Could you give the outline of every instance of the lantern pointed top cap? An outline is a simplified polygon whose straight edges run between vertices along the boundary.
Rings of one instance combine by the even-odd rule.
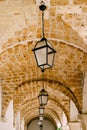
[[[47,95],[48,97],[48,94],[44,88],[40,91],[40,95],[43,94],[43,95]]]

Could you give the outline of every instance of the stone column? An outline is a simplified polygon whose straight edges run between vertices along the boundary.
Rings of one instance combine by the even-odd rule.
[[[87,73],[85,73],[84,78],[83,91],[83,102],[82,109],[82,113],[86,113],[87,115]]]
[[[0,85],[0,122],[6,122],[6,117],[2,115],[2,87]]]
[[[24,130],[24,119],[22,119],[21,122],[21,130]]]
[[[0,118],[1,116],[1,108],[2,96],[1,89],[1,85],[0,88]]]
[[[68,124],[70,128],[70,130],[82,130],[81,127],[81,123],[79,122],[69,122]]]
[[[27,125],[25,125],[24,128],[24,130],[28,130],[27,127]]]
[[[83,89],[83,99],[82,104],[83,102],[82,107],[82,114],[78,115],[78,120],[81,122],[82,130],[87,130],[87,71],[84,75]]]
[[[20,130],[20,112],[18,112],[16,116],[15,123],[16,130]]]
[[[78,120],[81,122],[82,130],[87,130],[87,114],[81,114],[78,116]]]
[[[63,126],[62,125],[61,130],[70,130],[69,125],[65,125],[67,126]]]

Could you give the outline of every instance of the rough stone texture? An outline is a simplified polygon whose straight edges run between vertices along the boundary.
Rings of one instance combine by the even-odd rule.
[[[53,6],[63,6],[68,5],[68,1],[70,0],[63,1],[65,0],[50,0],[50,5]]]
[[[74,102],[80,114],[82,111],[82,94],[84,79],[84,74],[87,70],[87,4],[87,0],[65,0],[67,1],[61,0],[52,0],[48,1],[47,9],[45,12],[45,32],[46,38],[50,41],[57,52],[55,58],[54,68],[45,71],[43,80],[42,78],[42,74],[35,61],[34,55],[32,51],[36,42],[42,37],[41,14],[38,8],[39,3],[34,2],[36,1],[31,0],[31,4],[27,5],[29,1],[25,0],[19,0],[17,1],[13,1],[6,3],[1,2],[0,5],[1,6],[0,11],[0,52],[0,86],[2,86],[2,115],[4,116],[6,112],[9,103],[12,98],[14,102],[14,113],[16,114],[19,109],[21,113],[21,118],[24,117],[26,125],[30,120],[38,116],[38,106],[39,108],[38,99],[38,95],[42,87],[42,81],[44,80],[44,85],[49,95],[49,101],[45,109],[45,117],[52,119],[57,123],[58,119],[62,123],[62,116],[63,112],[64,112],[69,122],[70,114],[70,99]],[[18,2],[20,3],[18,6]]]
[[[76,5],[85,4],[87,5],[87,1],[85,0],[74,0],[74,2]]]
[[[87,6],[84,6],[82,9],[83,13],[87,13]]]

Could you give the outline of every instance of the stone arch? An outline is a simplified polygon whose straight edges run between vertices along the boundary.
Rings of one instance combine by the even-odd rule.
[[[58,81],[55,81],[56,80],[44,79],[44,81],[46,85],[45,86],[49,85],[48,86],[51,85],[51,89],[53,89],[53,90],[57,90],[63,93],[64,95],[68,96],[76,105],[79,111],[79,105],[77,100],[74,94],[73,94],[73,92],[69,89],[70,88],[63,84],[64,84]],[[31,85],[31,81],[26,81],[20,85],[20,84],[18,88],[17,87],[15,91],[17,90],[17,92],[21,91],[23,89],[24,90],[23,88],[23,85],[26,88],[25,91],[27,88],[28,87],[32,89],[32,91],[33,91],[32,87],[29,86]],[[35,82],[36,83],[37,82],[38,85],[39,85],[39,87],[42,87],[39,84],[43,84],[41,83],[42,82],[42,79],[38,79],[38,80],[32,80],[32,85]],[[40,90],[40,88],[38,88],[37,96],[38,96]],[[36,95],[35,93],[36,91],[34,93],[33,95]],[[28,84],[27,86],[26,84]],[[48,85],[48,84],[50,84]],[[52,87],[52,86],[54,86]],[[39,82],[40,82],[40,83]],[[47,89],[47,88],[46,88]]]
[[[86,130],[86,123],[84,117],[85,114],[81,115],[80,113],[78,116],[78,121],[80,121],[82,129],[82,130]]]
[[[48,117],[50,116],[45,114],[44,119],[47,120],[51,121],[51,122],[55,127],[56,129],[57,127],[55,120],[51,117]],[[28,127],[31,123],[33,121],[39,118],[37,117],[32,118],[34,119],[29,120],[29,123],[28,121],[27,125]]]
[[[56,113],[57,116],[58,114],[58,113],[60,110],[62,115],[62,110],[65,114],[67,119],[69,120],[69,116],[67,110],[66,109],[68,108],[64,108],[57,100],[50,98],[49,99],[49,104],[44,108],[47,109],[52,109],[52,107],[53,105],[53,110],[55,106],[56,109],[54,110]],[[24,114],[25,116],[26,110],[27,112],[34,108],[39,108],[38,100],[37,102],[36,100],[38,99],[34,99],[32,103],[32,105],[29,101],[28,104],[26,100],[25,103],[23,102],[24,105],[21,105],[21,109],[20,109],[22,117]],[[59,119],[61,119],[60,117]],[[52,103],[52,106],[51,105]]]
[[[37,118],[39,116],[38,113],[35,112],[36,113],[32,112],[32,115],[31,116],[28,116],[26,117],[26,115],[24,116],[24,119],[27,119],[25,120],[25,125],[28,124],[31,121],[31,119]],[[49,119],[54,120],[55,123],[56,124],[56,122],[58,120],[58,117],[54,114],[51,115],[51,113],[49,109],[50,114],[46,113],[44,114],[45,117],[48,117]],[[30,114],[29,111],[26,114],[28,115]],[[33,110],[34,111],[34,110]],[[35,111],[36,111],[36,110]],[[54,113],[54,112],[53,113]]]
[[[78,32],[77,32],[71,28],[73,27],[71,26],[65,21],[63,19],[61,14],[57,14],[57,15],[55,14],[54,20],[50,15],[49,13],[49,19],[45,19],[44,22],[45,20],[45,34],[48,40],[49,39],[53,39],[57,40],[55,39],[59,40],[58,39],[70,44],[74,46],[78,46],[76,47],[86,51],[84,42],[81,36],[79,36]],[[3,51],[6,48],[10,47],[14,45],[17,45],[17,42],[19,45],[19,43],[27,41],[34,41],[38,39],[39,38],[41,38],[41,24],[40,20],[41,22],[41,18],[40,16],[36,16],[38,17],[35,19],[39,19],[37,20],[38,24],[30,25],[29,26],[22,29],[23,30],[17,31],[15,32],[15,36],[11,38],[8,38],[8,41],[5,43],[3,43],[2,48]],[[37,14],[37,15],[40,13],[38,9]],[[48,29],[49,28],[51,29]],[[65,33],[66,32],[68,33]]]
[[[7,92],[7,89],[5,88],[9,88],[10,90],[8,94],[12,96],[10,97],[13,97],[15,88],[21,85],[23,81],[24,82],[25,82],[29,80],[32,81],[32,79],[36,79],[35,80],[38,78],[39,79],[36,74],[33,78],[32,74],[33,75],[35,71],[39,71],[36,73],[39,73],[40,78],[41,76],[41,73],[36,66],[35,64],[34,70],[31,66],[33,65],[34,65],[34,64],[31,59],[31,58],[33,55],[31,51],[33,46],[33,44],[31,43],[27,44],[18,44],[18,46],[14,46],[13,48],[9,48],[0,55],[0,57],[2,64],[0,67],[0,69],[3,76],[3,72],[5,77],[7,72],[8,72],[8,77],[5,78],[13,77],[12,78],[14,79],[14,74],[17,79],[15,80],[8,80],[10,82],[14,84],[12,84],[8,83],[7,80],[7,79],[3,78],[2,77],[3,82],[7,85],[5,86],[4,87],[3,83],[1,83],[3,90],[3,91]],[[62,83],[66,86],[67,86],[67,91],[69,87],[69,92],[70,90],[72,94],[70,94],[74,96],[72,90],[71,90],[69,85],[68,87],[65,83]],[[26,64],[30,61],[26,62],[24,61],[27,61],[28,58],[31,62],[31,64]],[[31,71],[32,71],[30,75],[29,71],[30,72],[28,68],[30,68],[31,67]],[[81,107],[79,107],[77,103],[76,103],[78,108],[80,109],[79,112],[80,110],[81,112]],[[24,70],[26,72],[22,75],[24,76],[22,77],[21,72],[22,74]],[[48,71],[50,75],[52,72],[54,71]],[[14,62],[17,66],[18,67],[14,67]],[[55,67],[54,70],[56,70],[59,68]],[[29,53],[30,51],[31,55],[30,57]],[[17,77],[19,76],[17,74],[21,75],[21,76]],[[61,82],[59,81],[58,80],[57,78],[57,81],[58,82]],[[12,70],[15,68],[15,71]],[[52,78],[56,78],[58,77],[54,77]],[[84,54],[82,51],[81,54],[82,52],[84,56]],[[50,79],[47,80],[51,81]],[[75,102],[77,102],[78,101],[73,101]],[[22,68],[25,67],[25,69]],[[75,99],[76,100],[74,97],[73,100]],[[57,45],[56,43],[55,45]],[[22,58],[22,62],[21,60]],[[25,80],[24,78],[25,76]],[[56,80],[55,81],[56,83]]]

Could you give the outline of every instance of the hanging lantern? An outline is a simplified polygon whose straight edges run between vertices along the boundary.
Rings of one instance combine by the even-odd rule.
[[[34,49],[33,49],[36,60],[38,67],[40,67],[42,69],[52,68],[54,61],[55,54],[56,52],[53,48],[49,41],[45,38],[43,38],[38,42],[37,42]]]
[[[38,95],[40,105],[43,106],[47,104],[48,100],[48,95],[47,90],[46,92],[43,88],[40,92],[39,97]]]
[[[42,114],[44,114],[44,108],[45,107],[41,106],[39,108],[39,112],[40,116]]]
[[[42,123],[43,122],[39,120],[38,123],[38,125],[41,125]]]
[[[40,6],[39,7],[39,8],[42,12],[42,36],[41,40],[37,42],[33,50],[35,57],[38,67],[40,67],[43,71],[43,69],[52,68],[53,66],[54,61],[54,57],[56,52],[49,41],[45,38],[44,33],[44,11],[46,8],[46,7],[43,1],[42,1]]]
[[[43,121],[43,115],[39,115],[39,120],[42,121]]]

